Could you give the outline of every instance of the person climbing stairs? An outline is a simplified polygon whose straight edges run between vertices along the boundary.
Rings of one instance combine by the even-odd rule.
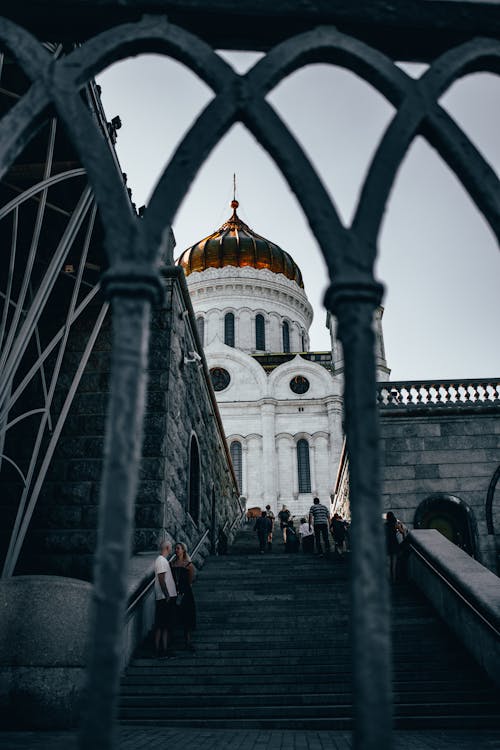
[[[238,534],[227,556],[208,558],[194,587],[199,621],[195,635],[196,654],[180,651],[174,660],[159,661],[141,651],[132,661],[122,680],[119,717],[123,723],[222,728],[352,728],[353,721],[349,619],[349,568],[348,561],[285,553],[277,543],[271,554],[259,555],[253,527],[247,526]],[[397,728],[499,728],[499,692],[417,590],[410,584],[393,588],[393,638],[395,722]]]

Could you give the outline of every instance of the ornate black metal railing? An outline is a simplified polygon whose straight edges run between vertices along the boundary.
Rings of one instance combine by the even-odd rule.
[[[440,106],[440,98],[456,80],[474,71],[500,72],[500,8],[497,2],[401,2],[390,7],[380,0],[369,3],[317,0],[302,6],[283,0],[270,4],[248,0],[170,2],[166,0],[34,0],[24,3],[7,0],[1,4],[0,43],[17,61],[30,85],[0,121],[0,179],[37,132],[50,110],[59,117],[86,173],[104,228],[109,269],[101,284],[111,306],[114,333],[111,390],[100,507],[99,535],[89,673],[89,704],[81,735],[81,748],[111,749],[120,663],[118,648],[126,605],[130,534],[140,452],[146,383],[145,376],[151,306],[163,293],[158,265],[172,221],[193,180],[209,154],[236,121],[244,124],[276,163],[301,205],[324,257],[331,282],[324,304],[338,319],[345,364],[345,427],[351,467],[352,549],[352,608],[353,694],[355,698],[355,748],[366,750],[390,749],[392,720],[390,623],[380,511],[378,424],[372,320],[384,292],[373,271],[382,219],[399,168],[416,136],[426,137],[459,180],[496,235],[500,238],[500,190],[498,176],[449,114]],[[100,71],[117,60],[141,53],[157,53],[170,56],[185,64],[213,90],[214,97],[188,131],[162,175],[142,222],[135,216],[107,144],[79,92]],[[265,96],[292,72],[312,63],[338,64],[366,80],[390,102],[395,111],[368,169],[351,227],[345,226],[305,152]],[[239,76],[214,50],[227,39],[233,48],[271,49],[248,73]],[[49,29],[66,36],[82,33],[82,46],[57,59],[26,28],[35,29],[42,39]],[[415,80],[397,66],[392,55],[428,61],[429,68]],[[236,32],[235,17],[248,20]],[[4,383],[4,399],[9,399],[9,380]]]
[[[404,413],[415,410],[423,411],[434,410],[477,410],[500,409],[500,378],[493,379],[440,381],[392,381],[377,384],[377,400],[382,413],[389,410]]]

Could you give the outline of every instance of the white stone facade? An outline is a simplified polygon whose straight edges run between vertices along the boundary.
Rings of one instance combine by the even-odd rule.
[[[214,340],[224,341],[224,320],[227,313],[233,313],[235,321],[235,347],[249,353],[260,351],[273,352],[283,352],[283,324],[287,322],[289,329],[290,352],[309,351],[309,330],[313,316],[312,308],[303,289],[283,275],[268,270],[243,267],[228,266],[218,269],[210,268],[202,272],[191,273],[187,278],[189,288],[196,316],[204,318],[204,347]],[[265,349],[258,349],[255,334],[255,320],[258,313],[263,316],[265,323]]]
[[[229,385],[215,392],[229,445],[237,441],[241,446],[241,493],[248,507],[262,507],[270,503],[275,515],[284,503],[296,518],[307,513],[316,495],[329,507],[342,447],[342,403],[339,378],[334,377],[331,369],[306,358],[309,347],[309,329],[314,315],[304,290],[294,281],[266,269],[227,267],[188,274],[187,281],[197,319],[203,318],[203,342],[209,368],[221,368],[230,376]],[[284,353],[283,325],[288,324],[290,352],[298,354],[267,372],[252,354]],[[265,318],[265,349],[257,349],[255,319],[259,313]],[[225,345],[224,317],[229,312],[234,315],[234,346]],[[307,379],[309,385],[306,393],[295,393],[289,385],[296,376]],[[304,449],[308,456],[308,473],[304,469]],[[299,461],[303,467],[299,482]],[[297,447],[300,440],[301,444],[301,459]]]

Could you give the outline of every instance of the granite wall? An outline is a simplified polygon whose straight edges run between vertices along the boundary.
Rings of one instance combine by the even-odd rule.
[[[383,475],[383,501],[385,510],[392,510],[409,528],[413,528],[416,510],[422,502],[435,493],[449,494],[459,498],[466,507],[472,522],[479,561],[496,572],[498,551],[500,547],[500,496],[494,501],[493,515],[496,520],[495,535],[488,535],[485,510],[488,489],[494,473],[500,463],[500,419],[496,413],[483,413],[479,409],[448,415],[441,409],[419,415],[381,414],[381,444]]]
[[[135,511],[134,554],[142,554],[156,550],[159,539],[165,536],[173,541],[182,539],[191,550],[208,527],[212,538],[227,523],[232,523],[240,512],[237,488],[201,347],[197,338],[194,318],[182,271],[175,269],[165,275],[165,305],[154,311],[151,328],[147,405],[139,485]],[[109,385],[111,322],[108,314],[83,376],[40,496],[17,572],[58,575],[91,580],[96,537],[102,456]],[[72,372],[83,351],[96,313],[90,309],[78,321],[71,334],[66,355],[67,372]],[[200,503],[198,519],[189,514],[189,461],[192,436],[197,441],[200,459]],[[69,384],[62,376],[55,400],[55,409],[59,409]],[[208,540],[205,555],[211,546]]]

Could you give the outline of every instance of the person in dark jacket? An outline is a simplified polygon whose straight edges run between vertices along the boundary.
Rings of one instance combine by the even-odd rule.
[[[285,552],[290,552],[294,553],[299,551],[299,539],[294,527],[293,519],[289,519],[287,526],[287,537],[285,545]]]
[[[346,529],[345,523],[339,514],[335,513],[330,523],[330,529],[334,542],[334,552],[338,554],[341,558],[345,551]]]
[[[272,525],[270,520],[267,515],[266,511],[262,511],[261,515],[256,521],[254,529],[257,533],[258,537],[260,550],[260,554],[264,554],[267,544],[268,536],[272,529]]]
[[[386,515],[385,529],[386,552],[389,565],[389,578],[392,583],[395,583],[397,578],[397,565],[399,549],[399,544],[397,534],[400,528],[399,522],[392,511],[388,511]]]

